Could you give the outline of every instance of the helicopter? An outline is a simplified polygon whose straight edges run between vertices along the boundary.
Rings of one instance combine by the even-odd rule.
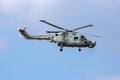
[[[55,28],[60,29],[60,31],[47,31],[45,32],[52,35],[41,35],[33,36],[27,33],[29,32],[26,31],[27,27],[24,27],[22,30],[19,26],[18,29],[19,33],[20,31],[20,36],[24,37],[25,39],[38,40],[50,40],[48,41],[53,42],[57,44],[57,46],[61,47],[60,48],[60,51],[63,51],[63,47],[78,47],[78,51],[81,51],[81,48],[86,48],[84,47],[93,48],[96,46],[96,42],[95,41],[91,41],[87,39],[86,38],[84,35],[77,32],[76,31],[84,28],[93,27],[93,25],[91,24],[80,27],[73,29],[69,30],[55,25],[44,20],[38,20],[41,22],[49,25]],[[89,35],[95,37],[101,37],[99,36],[93,35]],[[86,33],[85,35],[87,35]]]

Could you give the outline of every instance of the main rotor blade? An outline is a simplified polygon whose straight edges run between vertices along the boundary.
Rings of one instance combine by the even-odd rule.
[[[91,24],[89,25],[88,25],[81,27],[73,29],[72,31],[74,31],[85,28],[89,27],[93,27],[93,25]]]
[[[54,27],[59,29],[69,31],[69,30],[63,28],[50,23],[44,20],[40,20],[40,22],[42,22]]]
[[[99,38],[101,37],[96,35],[91,34],[79,33],[80,34],[86,35]]]

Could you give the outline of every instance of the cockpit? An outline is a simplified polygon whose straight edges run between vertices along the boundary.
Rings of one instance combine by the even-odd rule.
[[[82,34],[81,37],[81,41],[86,41],[87,40]]]

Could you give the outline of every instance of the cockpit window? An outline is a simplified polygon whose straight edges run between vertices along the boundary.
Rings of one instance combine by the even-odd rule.
[[[82,41],[87,40],[83,35],[81,35],[81,39]]]
[[[55,34],[55,36],[58,36],[58,34]]]

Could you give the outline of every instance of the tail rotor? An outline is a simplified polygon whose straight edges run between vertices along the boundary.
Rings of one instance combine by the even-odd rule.
[[[26,30],[28,26],[26,25],[22,28],[18,27],[17,30],[18,32],[19,30],[20,34],[18,34],[19,37],[23,37],[24,36],[20,33],[26,32],[24,31]]]

